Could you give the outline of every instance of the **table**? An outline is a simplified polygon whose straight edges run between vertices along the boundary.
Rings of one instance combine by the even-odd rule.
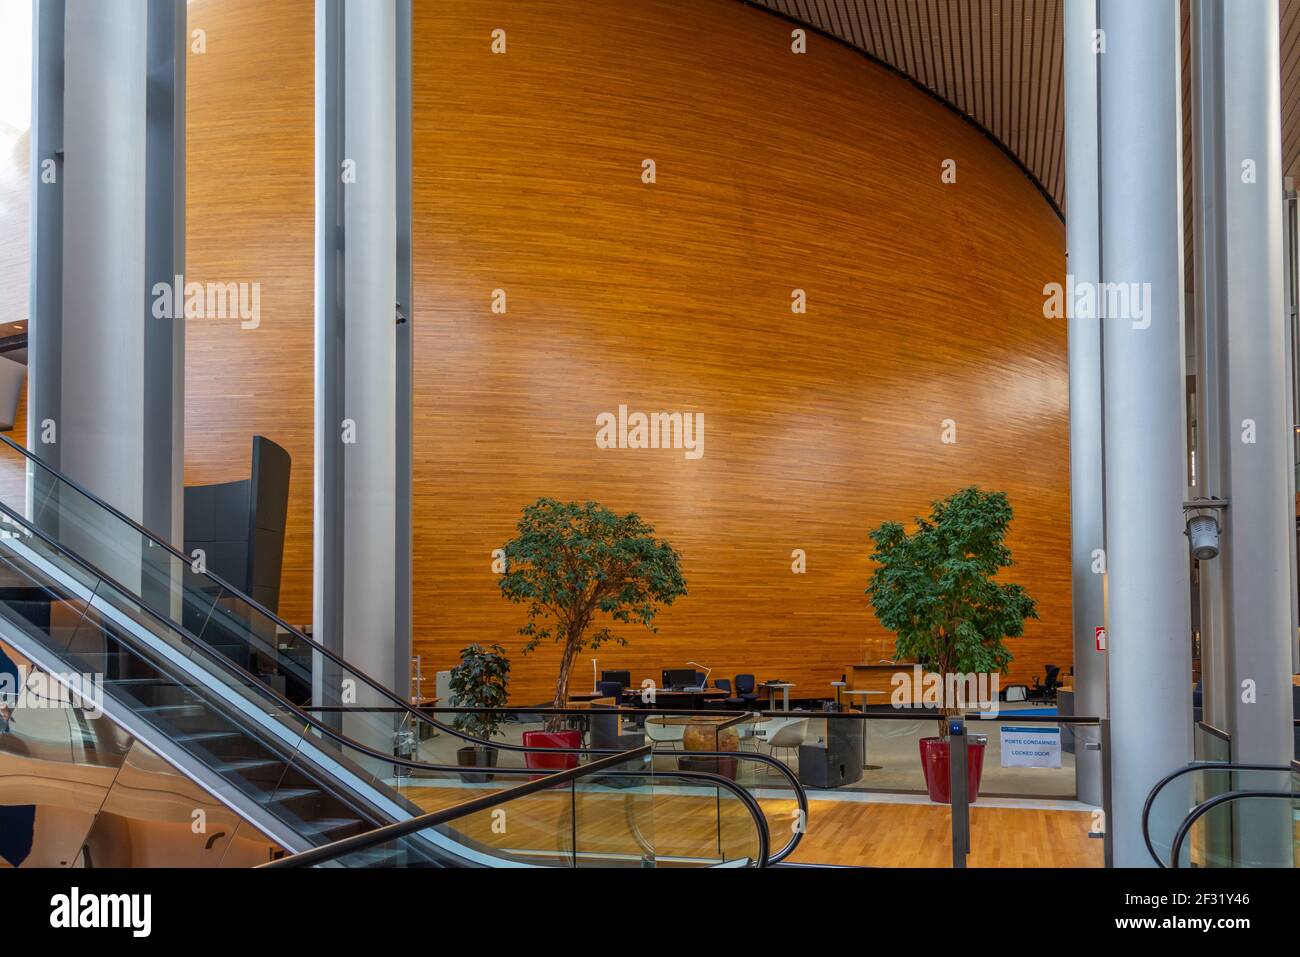
[[[787,682],[766,682],[765,685],[769,691],[769,710],[776,710],[775,699],[777,690],[781,690],[783,695],[783,710],[789,711],[789,690],[797,685],[793,683]]]
[[[858,688],[854,689],[845,689],[843,694],[851,696],[861,696],[863,700],[861,705],[864,710],[868,705],[866,698],[873,695],[884,697],[888,697],[890,693],[888,692],[863,688]]]

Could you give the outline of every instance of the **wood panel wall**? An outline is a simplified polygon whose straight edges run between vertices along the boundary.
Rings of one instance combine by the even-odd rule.
[[[791,54],[789,24],[733,0],[647,0],[610,4],[573,0],[445,0],[415,3],[415,642],[430,677],[470,642],[500,642],[512,650],[516,704],[549,698],[559,649],[519,656],[522,609],[498,598],[490,553],[510,536],[521,506],[543,495],[638,511],[681,551],[690,594],[660,617],[658,634],[625,628],[630,646],[602,650],[600,665],[650,676],[694,658],[723,676],[746,670],[819,694],[853,662],[878,660],[891,646],[866,604],[868,531],[884,519],[906,519],[963,484],[1004,488],[1016,510],[1013,575],[1038,599],[1041,617],[1015,645],[1014,680],[1071,660],[1065,324],[1041,318],[1042,287],[1063,274],[1064,228],[1032,186],[993,144],[931,98],[849,50],[812,36],[806,55]],[[260,328],[204,319],[187,325],[186,482],[243,478],[255,431],[287,447],[294,463],[281,611],[296,624],[311,620],[312,184],[312,0],[193,0],[190,27],[206,30],[207,52],[189,58],[188,278],[263,283]],[[679,450],[598,450],[595,417],[618,409],[704,412],[705,455],[692,462]],[[791,573],[792,549],[807,551],[807,574]],[[791,313],[793,289],[807,291],[807,314]],[[506,30],[507,53],[491,53],[492,30]],[[493,289],[506,290],[508,312],[491,312]],[[941,163],[956,160],[957,183],[941,183]],[[642,183],[642,160],[656,161],[657,183]],[[586,688],[591,663],[579,661],[573,686]],[[945,419],[956,422],[957,443],[941,442]]]

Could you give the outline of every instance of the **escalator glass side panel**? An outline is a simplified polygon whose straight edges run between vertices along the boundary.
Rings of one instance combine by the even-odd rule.
[[[1180,850],[1180,867],[1207,868],[1294,868],[1300,865],[1300,798],[1241,797],[1210,808],[1191,825]]]
[[[62,687],[10,644],[0,641],[0,867],[52,867],[73,866],[130,748],[132,738],[61,692]]]
[[[1154,796],[1148,818],[1148,830],[1153,848],[1162,862],[1169,866],[1174,836],[1191,811],[1212,799],[1235,790],[1282,790],[1288,787],[1289,772],[1282,770],[1250,770],[1207,767],[1192,770],[1170,781]],[[1196,867],[1195,853],[1204,853],[1206,860],[1229,860],[1233,854],[1234,839],[1231,825],[1234,802],[1223,806],[1226,811],[1212,810],[1194,825],[1197,842],[1185,841],[1180,850],[1178,868]]]
[[[0,443],[0,454],[20,463],[28,476],[29,501],[3,503],[48,536],[129,591],[133,599],[267,683],[295,705],[314,708],[316,716],[333,729],[385,754],[395,749],[412,757],[421,734],[415,725],[431,726],[383,685],[349,665],[324,655],[317,645],[256,605],[252,600],[207,571],[203,556],[186,556],[94,498],[58,472],[7,443]]]
[[[111,788],[84,848],[85,865],[97,867],[217,867],[227,860],[249,866],[273,859],[280,846],[186,778],[140,741],[135,741]]]

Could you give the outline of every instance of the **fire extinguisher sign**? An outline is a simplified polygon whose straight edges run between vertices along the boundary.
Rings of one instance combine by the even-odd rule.
[[[1097,626],[1095,629],[1095,639],[1096,651],[1101,652],[1105,652],[1107,639],[1105,626]]]

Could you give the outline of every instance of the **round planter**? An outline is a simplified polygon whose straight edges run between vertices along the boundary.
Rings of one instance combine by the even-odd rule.
[[[734,727],[725,728],[721,732],[717,730],[718,722],[711,719],[704,718],[691,720],[684,729],[682,740],[684,749],[690,751],[739,751],[739,737]]]
[[[946,804],[950,803],[950,750],[948,741],[937,737],[929,737],[920,739],[919,746],[923,772],[929,796],[933,802]],[[968,748],[967,777],[967,789],[970,804],[977,800],[982,772],[985,744],[969,743]]]

